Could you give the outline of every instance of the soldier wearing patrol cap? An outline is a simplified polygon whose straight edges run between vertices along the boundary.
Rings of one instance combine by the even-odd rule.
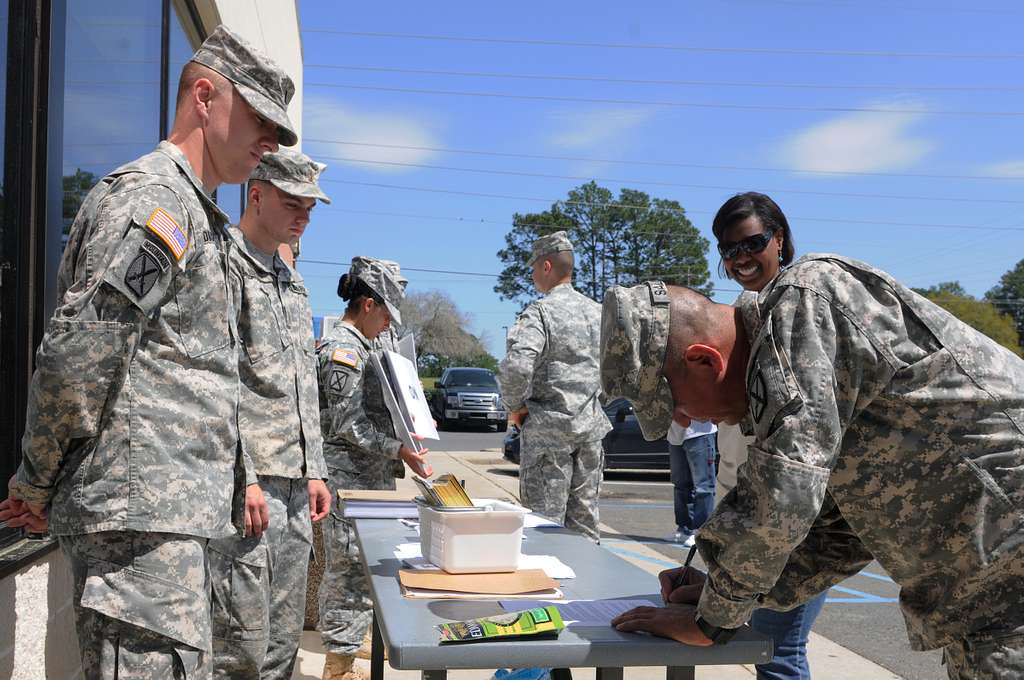
[[[291,678],[303,625],[308,559],[312,538],[312,522],[325,518],[330,506],[320,427],[311,311],[308,292],[300,275],[277,255],[280,246],[298,239],[305,230],[317,200],[330,203],[317,182],[324,167],[298,151],[282,150],[264,155],[249,179],[247,206],[238,227],[229,229],[228,279],[237,314],[241,392],[238,418],[241,448],[250,472],[248,491],[264,495],[270,527],[254,526],[251,535],[210,541],[213,608],[214,677],[262,680]]]
[[[226,217],[209,196],[220,184],[245,182],[263,154],[296,140],[285,110],[294,85],[281,68],[222,26],[212,33],[182,71],[173,130],[155,151],[108,174],[88,194],[72,226],[59,271],[59,304],[38,350],[28,409],[22,463],[9,485],[10,496],[0,507],[0,516],[12,526],[46,527],[57,537],[70,564],[75,586],[74,607],[85,678],[210,678],[211,630],[207,542],[232,534],[232,492],[236,473],[238,362],[223,255]],[[249,504],[246,514],[260,514],[259,504]]]
[[[1024,534],[1024,391],[1024,361],[870,265],[833,255],[807,255],[782,272],[756,296],[742,297],[736,307],[714,304],[695,291],[654,282],[631,288],[610,288],[604,300],[601,365],[604,390],[632,399],[645,437],[663,437],[674,411],[691,418],[730,423],[745,422],[755,437],[736,484],[698,534],[697,545],[710,572],[676,569],[660,574],[665,601],[698,604],[697,608],[638,608],[612,621],[620,631],[647,631],[699,646],[726,641],[757,607],[787,610],[838,583],[876,559],[900,587],[900,602],[913,649],[941,649],[950,679],[1024,677]]]
[[[398,307],[405,294],[398,264],[361,256],[352,259],[350,270],[339,280],[338,295],[349,303],[342,318],[330,329],[317,349],[321,422],[330,489],[395,489],[393,463],[401,459],[422,477],[433,473],[426,459],[426,448],[417,453],[397,439],[382,389],[381,378],[368,362],[372,353],[380,351],[373,343],[393,323],[402,323]],[[320,588],[320,626],[327,655],[323,676],[324,680],[357,680],[362,671],[353,664],[356,656],[369,657],[363,641],[372,619],[372,606],[352,526],[336,510],[323,523],[326,566]]]
[[[602,437],[612,428],[599,400],[598,352],[600,331],[600,305],[572,288],[573,248],[564,230],[536,239],[529,262],[534,284],[545,297],[527,306],[508,333],[507,353],[497,372],[504,402],[509,411],[509,422],[520,426],[520,498],[523,505],[598,542],[598,500],[603,464]]]

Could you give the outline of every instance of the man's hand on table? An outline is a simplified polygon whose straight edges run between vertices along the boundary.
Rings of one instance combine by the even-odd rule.
[[[623,632],[645,632],[695,646],[710,646],[714,642],[706,637],[695,622],[696,607],[688,605],[670,605],[665,607],[638,607],[622,614],[611,621],[612,626],[617,630]]]

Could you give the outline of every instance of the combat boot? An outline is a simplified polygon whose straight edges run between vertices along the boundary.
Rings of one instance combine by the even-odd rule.
[[[343,655],[327,652],[322,676],[322,680],[369,680],[367,674],[360,668],[354,665],[355,657],[351,655]]]

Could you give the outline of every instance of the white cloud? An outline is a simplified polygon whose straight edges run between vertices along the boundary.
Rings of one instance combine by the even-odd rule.
[[[781,159],[794,171],[863,172],[895,170],[908,167],[925,157],[936,146],[930,140],[912,137],[910,128],[924,117],[923,113],[856,112],[814,125],[791,136],[782,142],[778,150]]]
[[[304,102],[304,144],[313,149],[311,156],[317,154],[376,162],[370,163],[351,162],[326,159],[327,165],[344,164],[379,173],[393,173],[408,172],[416,169],[386,163],[425,163],[437,154],[424,147],[437,148],[443,146],[428,123],[412,115],[374,110],[358,109],[328,97],[307,95]],[[367,145],[343,144],[311,140],[335,140],[361,143]]]
[[[571,150],[592,149],[620,141],[624,135],[649,121],[653,116],[653,111],[638,109],[605,109],[605,110],[556,114],[557,129],[550,134],[547,141],[551,146]]]
[[[1024,160],[1012,160],[992,164],[982,167],[983,174],[1012,178],[1024,178]]]

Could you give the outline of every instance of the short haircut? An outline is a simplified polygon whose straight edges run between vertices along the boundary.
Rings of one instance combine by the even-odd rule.
[[[688,346],[698,343],[711,343],[716,336],[719,322],[713,312],[715,303],[698,291],[682,286],[668,285],[670,301],[670,322],[665,361],[666,367],[671,363],[681,362],[683,353]]]
[[[543,257],[543,259],[550,261],[552,265],[552,269],[556,275],[563,277],[571,275],[574,268],[574,255],[572,251],[559,251]]]
[[[222,90],[225,85],[232,85],[228,79],[205,65],[190,61],[183,66],[180,77],[176,97],[176,107],[180,106],[183,101],[188,98],[196,82],[201,78],[205,78],[211,81],[217,91]]]

